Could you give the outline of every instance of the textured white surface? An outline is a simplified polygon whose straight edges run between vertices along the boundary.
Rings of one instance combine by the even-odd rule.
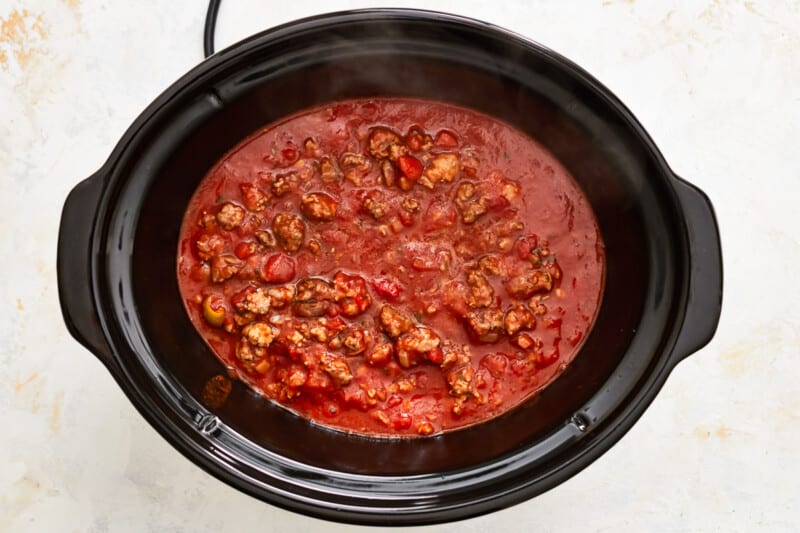
[[[800,522],[800,386],[800,275],[800,214],[797,206],[800,189],[800,2],[676,1],[428,1],[396,4],[449,11],[487,20],[535,39],[569,57],[595,75],[625,102],[648,130],[675,171],[706,191],[714,202],[721,227],[725,265],[725,303],[715,341],[679,365],[645,416],[611,451],[573,479],[538,498],[491,515],[426,531],[796,531]],[[352,528],[299,516],[256,501],[209,477],[174,450],[138,415],[102,366],[69,336],[61,320],[56,288],[55,247],[61,204],[72,186],[98,168],[134,117],[170,83],[201,60],[201,33],[206,1],[175,0],[120,2],[77,0],[0,0],[0,375],[0,532],[83,531],[95,532],[346,531]],[[221,9],[217,42],[224,46],[266,27],[316,13],[371,5],[364,1],[227,1]]]

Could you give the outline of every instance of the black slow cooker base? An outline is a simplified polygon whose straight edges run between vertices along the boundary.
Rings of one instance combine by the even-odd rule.
[[[702,192],[674,176],[643,129],[617,99],[580,68],[549,50],[484,23],[436,13],[406,10],[370,10],[319,16],[272,29],[212,56],[169,88],[136,119],[101,170],[74,188],[64,204],[58,246],[59,296],[68,330],[104,362],[138,411],[172,444],[195,463],[231,485],[265,501],[308,514],[343,521],[378,524],[420,524],[465,518],[517,503],[559,484],[597,458],[628,430],[653,399],[675,363],[710,340],[719,318],[721,279],[719,240],[712,207]],[[435,437],[397,440],[353,436],[312,425],[237,384],[224,406],[211,410],[198,401],[206,380],[225,371],[192,326],[180,301],[175,264],[180,223],[190,197],[207,170],[227,151],[258,128],[302,109],[350,97],[420,97],[467,106],[509,122],[543,143],[571,171],[594,208],[606,247],[606,288],[595,326],[574,362],[550,387],[515,410],[490,422]]]

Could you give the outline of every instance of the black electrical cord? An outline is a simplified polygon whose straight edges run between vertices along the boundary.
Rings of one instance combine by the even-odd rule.
[[[221,0],[210,0],[205,21],[203,39],[203,48],[205,57],[208,57],[214,54],[214,36],[217,17]]]

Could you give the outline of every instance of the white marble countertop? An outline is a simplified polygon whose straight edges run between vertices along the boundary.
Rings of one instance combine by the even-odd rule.
[[[800,3],[796,1],[526,1],[428,0],[395,4],[448,11],[487,20],[531,37],[578,62],[615,92],[645,126],[674,170],[710,194],[721,226],[725,267],[725,300],[719,331],[711,344],[679,365],[642,419],[612,450],[568,482],[533,500],[487,516],[425,530],[448,531],[796,531],[800,522],[800,274],[800,160]],[[123,132],[143,108],[169,84],[201,60],[201,33],[206,1],[0,0],[0,429],[0,531],[177,532],[258,531],[346,531],[352,528],[316,520],[265,505],[210,477],[174,450],[140,417],[100,363],[68,335],[62,321],[57,298],[55,252],[60,210],[68,190],[101,165]],[[223,2],[216,40],[223,46],[274,24],[317,13],[371,5],[366,1],[227,1]]]

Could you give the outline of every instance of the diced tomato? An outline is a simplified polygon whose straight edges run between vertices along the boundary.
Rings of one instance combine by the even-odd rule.
[[[293,148],[286,148],[281,151],[281,156],[285,164],[289,164],[294,162],[297,160],[298,156],[297,150]]]
[[[421,177],[423,169],[421,162],[412,156],[403,155],[398,158],[398,166],[400,170],[409,180],[416,181]]]
[[[402,225],[408,227],[412,226],[414,223],[414,214],[408,212],[404,210],[400,210],[398,213],[398,217]]]
[[[270,283],[283,283],[291,281],[295,276],[295,266],[294,262],[291,258],[284,254],[279,253],[271,256],[267,259],[262,272],[262,276],[264,280]]]
[[[201,263],[192,267],[189,274],[190,279],[197,282],[208,282],[210,279],[210,267],[205,263]]]
[[[508,358],[504,354],[498,353],[486,355],[481,361],[482,365],[487,368],[493,377],[497,378],[504,374],[508,366]]]
[[[504,209],[510,205],[508,201],[504,196],[500,195],[490,195],[486,197],[486,204],[487,208],[493,211],[499,211]]]
[[[244,260],[248,258],[256,252],[257,246],[255,242],[242,241],[235,247],[234,253],[238,258]]]
[[[517,254],[520,259],[527,259],[530,255],[532,250],[536,249],[538,246],[538,239],[537,235],[533,234],[529,234],[529,235],[521,237],[517,242],[515,247]]]
[[[412,126],[406,136],[406,145],[410,150],[415,151],[421,151],[424,140],[423,142],[423,136],[418,126]]]
[[[427,353],[427,357],[429,361],[437,365],[442,363],[444,358],[442,350],[439,348],[434,348]]]
[[[378,295],[391,300],[396,299],[402,292],[403,288],[398,282],[389,278],[380,277],[372,279],[372,284]]]
[[[328,375],[318,370],[314,370],[309,374],[304,386],[306,389],[318,391],[331,390],[335,388],[333,381]]]
[[[367,396],[365,391],[352,384],[346,387],[343,392],[345,401],[348,405],[364,411],[368,410],[369,404],[368,406]]]
[[[458,145],[458,141],[455,135],[451,132],[447,130],[441,130],[436,136],[434,143],[436,147],[445,148],[456,148]]]
[[[410,414],[401,412],[402,413],[395,414],[391,419],[392,424],[393,428],[397,430],[404,429],[408,429],[412,424],[412,418]]]
[[[393,395],[388,398],[387,403],[386,402],[387,407],[393,407],[398,405],[402,402],[402,398],[397,395]]]
[[[452,227],[456,222],[458,216],[455,207],[448,202],[432,201],[425,213],[424,220],[424,227],[425,231],[432,231]]]

